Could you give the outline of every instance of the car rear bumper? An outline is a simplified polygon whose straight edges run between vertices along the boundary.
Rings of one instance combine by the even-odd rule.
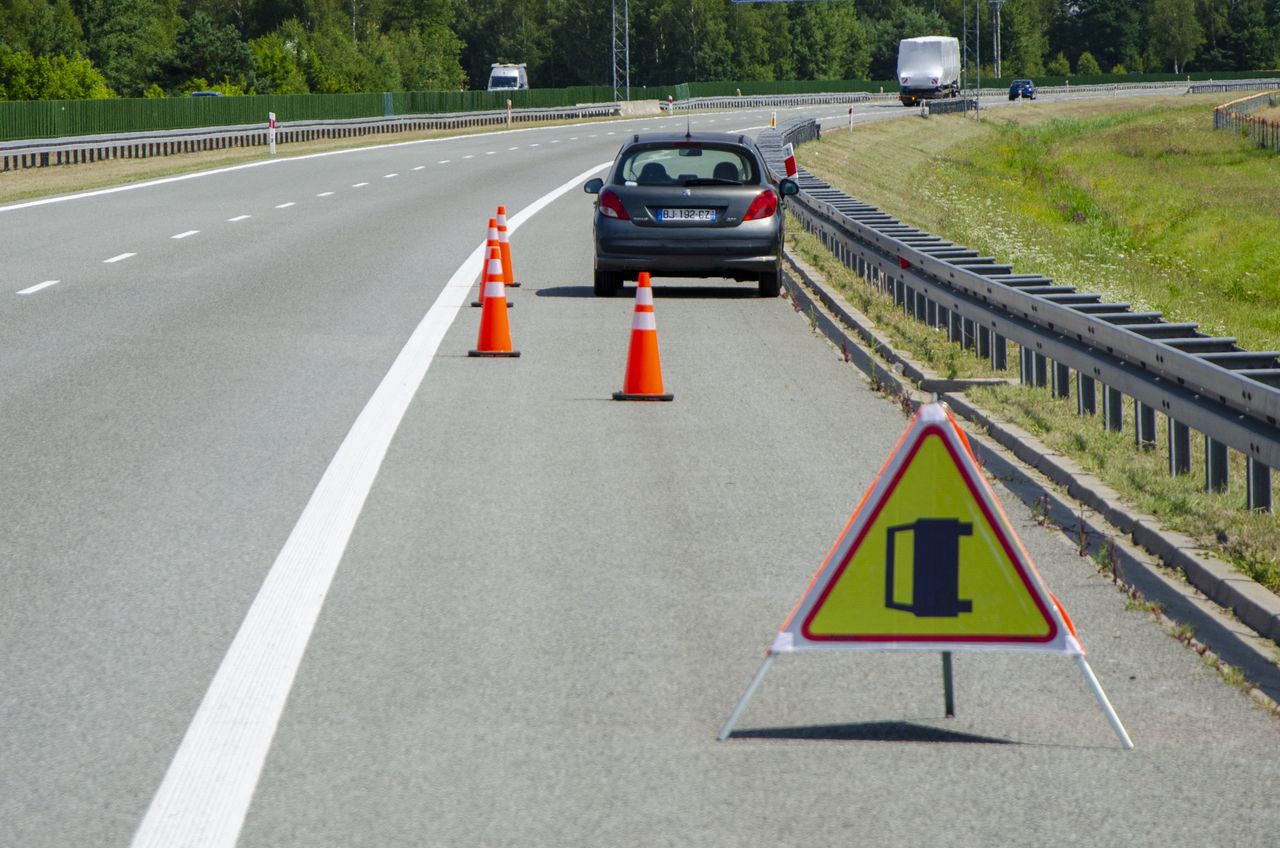
[[[668,230],[630,225],[617,226],[610,222],[597,228],[595,243],[595,265],[598,270],[630,272],[646,271],[662,275],[710,277],[721,276],[747,278],[776,269],[781,253],[781,240],[775,225],[752,222],[745,225],[757,229],[756,233],[710,228],[673,228]]]

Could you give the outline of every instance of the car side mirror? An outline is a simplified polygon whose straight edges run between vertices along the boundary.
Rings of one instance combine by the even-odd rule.
[[[793,180],[789,178],[784,178],[779,183],[779,193],[784,197],[797,195],[800,191],[798,184]]]
[[[593,178],[584,183],[583,191],[589,194],[598,194],[604,185],[603,179],[599,178]]]

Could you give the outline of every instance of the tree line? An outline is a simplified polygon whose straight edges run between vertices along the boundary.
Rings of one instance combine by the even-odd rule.
[[[493,62],[524,62],[534,88],[613,83],[614,7],[621,16],[624,3],[612,0],[0,0],[0,99],[63,99],[183,95],[204,88],[229,94],[483,89]],[[988,0],[823,0],[741,3],[724,0],[628,0],[631,92],[683,82],[723,80],[893,79],[898,41],[908,36],[969,34],[973,49],[974,16],[980,16],[983,75],[991,75],[992,11]],[[1258,70],[1280,66],[1280,0],[1004,0],[999,18],[1004,77],[1106,73]]]

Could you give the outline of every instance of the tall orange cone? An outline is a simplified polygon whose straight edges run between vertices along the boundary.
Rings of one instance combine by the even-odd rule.
[[[471,302],[471,307],[483,307],[484,293],[489,251],[494,248],[500,248],[498,226],[496,218],[490,218],[488,224],[488,231],[482,268],[479,277],[479,288],[476,300]],[[507,303],[508,308],[513,304]]]
[[[498,205],[496,215],[497,229],[501,252],[505,284],[510,287],[517,287],[521,284],[515,280],[509,240],[509,236],[504,205]]]
[[[654,313],[653,293],[648,272],[640,272],[638,281],[631,336],[623,390],[612,394],[614,400],[672,401],[674,394],[664,393]]]
[[[512,349],[505,297],[505,286],[502,276],[500,249],[495,245],[489,249],[487,266],[484,278],[483,305],[476,349],[470,350],[468,355],[472,357],[518,357],[521,353]]]

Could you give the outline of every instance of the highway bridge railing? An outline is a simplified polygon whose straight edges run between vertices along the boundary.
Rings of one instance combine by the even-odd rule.
[[[135,159],[228,148],[265,146],[270,142],[265,113],[262,122],[232,126],[93,135],[19,141],[0,142],[0,172],[117,159]],[[279,122],[276,129],[276,142],[280,144],[411,131],[445,130],[558,120],[617,116],[621,108],[619,103],[596,103],[568,107],[536,108],[342,119]]]
[[[1157,444],[1157,414],[1166,420],[1170,475],[1190,474],[1192,431],[1204,438],[1206,490],[1224,491],[1228,481],[1228,450],[1238,451],[1246,460],[1248,509],[1272,510],[1271,470],[1280,467],[1280,353],[1242,350],[1233,338],[1202,334],[1194,323],[1167,323],[1159,313],[1143,312],[1039,275],[1021,274],[996,259],[907,225],[882,210],[854,199],[802,169],[797,177],[803,191],[786,204],[804,226],[869,284],[892,295],[895,304],[917,319],[948,333],[948,337],[1001,371],[1008,366],[1009,342],[1017,344],[1021,382],[1068,398],[1074,381],[1080,416],[1099,416],[1106,430],[1124,430],[1125,397],[1133,399],[1135,445],[1149,449]],[[762,134],[759,143],[775,173],[784,172],[782,144],[807,141],[820,136],[816,122],[808,118]]]

